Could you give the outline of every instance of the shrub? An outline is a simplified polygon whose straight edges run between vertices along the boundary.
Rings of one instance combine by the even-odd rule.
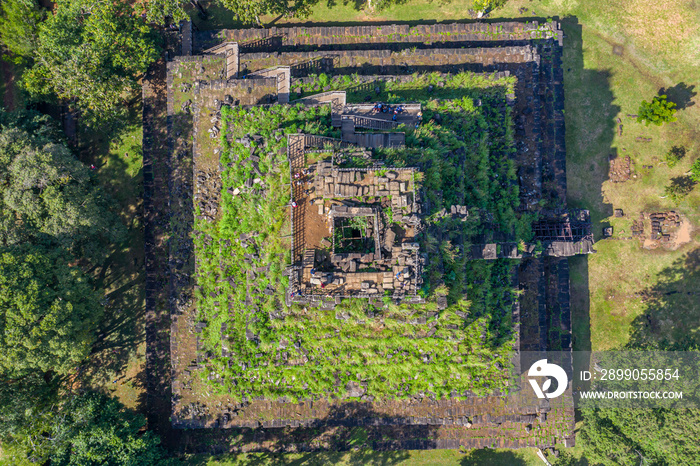
[[[506,4],[507,0],[474,0],[473,7],[475,11],[485,12],[489,11],[494,10],[503,6]]]
[[[692,180],[697,183],[700,183],[700,158],[695,161],[691,167],[690,171],[690,175],[689,175]]]
[[[685,156],[686,152],[686,148],[682,146],[673,146],[665,156],[665,160],[670,168],[672,168]]]
[[[325,73],[321,73],[318,77],[318,81],[321,88],[324,88],[330,84],[330,78]]]
[[[671,199],[677,204],[692,191],[696,183],[691,177],[687,176],[682,177],[677,177],[672,179],[670,184],[665,189],[665,195]]]
[[[639,107],[637,121],[639,122],[643,122],[648,126],[649,122],[659,126],[666,122],[673,122],[677,120],[674,116],[676,104],[672,102],[668,102],[666,94],[659,96],[655,96],[651,102],[643,101]]]

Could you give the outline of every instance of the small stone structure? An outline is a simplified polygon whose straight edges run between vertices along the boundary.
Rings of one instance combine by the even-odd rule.
[[[389,294],[394,298],[415,297],[422,282],[420,271],[422,260],[415,237],[421,226],[414,184],[415,168],[370,168],[366,169],[336,168],[332,158],[301,169],[313,174],[310,182],[313,192],[309,201],[329,227],[330,240],[321,241],[320,247],[326,246],[326,254],[305,245],[302,263],[297,280],[292,280],[291,293],[299,301],[312,296],[355,297],[374,297]],[[338,243],[347,229],[342,225],[351,219],[363,219],[371,233],[363,233],[357,240],[367,239],[368,247],[363,251],[343,251]],[[298,248],[302,237],[308,236],[302,233],[294,241]],[[292,202],[305,203],[307,198],[295,198]],[[306,227],[302,225],[294,232],[303,232]],[[294,175],[292,179],[293,189],[297,182]]]

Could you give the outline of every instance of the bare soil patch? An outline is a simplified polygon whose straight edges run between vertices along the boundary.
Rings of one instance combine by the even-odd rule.
[[[324,249],[320,244],[322,239],[330,236],[328,217],[322,213],[319,213],[321,208],[328,209],[329,205],[322,206],[320,199],[315,204],[311,205],[309,201],[309,197],[306,196],[301,199],[302,206],[299,207],[305,209],[305,229],[304,234],[305,238],[306,248],[311,249]]]
[[[693,229],[692,224],[685,218],[681,223],[676,234],[676,238],[674,244],[676,248],[691,241],[691,233]]]
[[[631,164],[631,160],[629,156],[624,156],[626,157],[610,158],[609,179],[615,183],[624,182],[630,179],[632,169]]]

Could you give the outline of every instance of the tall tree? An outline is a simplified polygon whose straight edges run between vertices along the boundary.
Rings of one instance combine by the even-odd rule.
[[[90,392],[72,398],[64,405],[52,426],[52,435],[55,440],[55,445],[50,454],[51,464],[59,466],[87,466],[94,465],[145,466],[158,464],[162,456],[158,437],[151,432],[147,432],[142,435],[138,432],[145,426],[144,416],[129,411],[117,400],[100,393]]]
[[[24,244],[7,248],[0,252],[0,355],[0,380],[11,381],[36,373],[47,374],[67,374],[87,357],[95,339],[94,330],[103,314],[100,296],[93,288],[87,276],[76,266],[72,264],[69,256],[59,249],[48,250],[40,246]]]
[[[700,409],[657,409],[623,408],[601,410],[588,408],[582,412],[584,420],[581,436],[586,458],[594,464],[613,465],[628,465],[646,464],[663,465],[696,464],[700,453],[700,447],[696,440],[700,435]]]
[[[50,444],[46,439],[46,433],[50,428],[50,420],[54,413],[59,400],[58,393],[61,377],[34,372],[20,378],[12,380],[0,380],[0,439],[3,451],[0,457],[13,462],[3,463],[0,459],[0,464],[22,464],[28,461],[35,463],[43,461],[49,453]]]
[[[35,0],[3,0],[0,4],[0,41],[12,55],[12,62],[19,63],[29,60],[33,54],[36,47],[38,26],[45,16]]]
[[[24,73],[23,80],[26,88],[33,97],[48,100],[57,98],[74,101],[76,106],[95,121],[115,117],[120,105],[136,91],[138,78],[159,55],[158,38],[140,17],[133,15],[132,7],[126,2],[87,0],[58,0],[53,13],[39,26],[33,66]]]
[[[270,14],[280,15],[288,17],[305,17],[309,15],[313,6],[317,4],[319,0],[217,0],[221,5],[234,13],[238,19],[246,23],[253,23],[261,25],[261,15]]]
[[[70,391],[76,367],[85,361],[94,345],[97,327],[103,316],[102,294],[80,267],[98,263],[124,237],[125,229],[116,215],[110,212],[110,202],[102,193],[93,173],[72,155],[49,118],[32,112],[9,114],[0,111],[0,356],[0,438],[3,460],[9,458],[10,464],[23,464],[27,462],[73,465],[106,464],[156,464],[160,455],[157,438],[150,434],[140,435],[144,421],[114,400],[99,394],[74,395]]]
[[[262,24],[261,16],[268,14],[284,15],[290,17],[304,17],[309,15],[312,7],[317,4],[319,0],[212,0],[211,4],[217,4],[231,11],[237,20],[249,24]],[[162,25],[169,21],[176,23],[188,19],[188,14],[185,8],[188,4],[192,10],[197,10],[200,16],[205,16],[206,12],[199,0],[139,0],[134,7],[137,12],[145,14],[148,21],[154,23]],[[392,0],[378,0],[382,5],[389,4]]]
[[[110,211],[110,203],[100,188],[89,169],[76,159],[60,138],[48,118],[24,112],[21,117],[0,126],[0,245],[7,246],[27,241],[63,247],[82,258],[94,261],[102,260],[108,252],[107,244],[120,242],[125,236],[125,229],[116,215]]]
[[[53,396],[32,400],[27,397],[36,392],[35,388],[22,392],[16,387],[12,394],[24,410],[2,403],[9,400],[2,396],[5,392],[0,385],[0,422],[0,438],[3,442],[3,456],[17,464],[27,462],[66,466],[86,466],[95,465],[136,466],[165,465],[159,437],[151,432],[141,432],[146,423],[143,416],[127,409],[117,400],[104,394],[90,391],[79,393],[65,392],[61,397]],[[12,418],[6,412],[16,413]]]

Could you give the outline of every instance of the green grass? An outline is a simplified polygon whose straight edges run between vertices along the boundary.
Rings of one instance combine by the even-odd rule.
[[[589,261],[589,267],[596,273],[590,273],[589,280],[591,308],[591,338],[592,348],[597,351],[619,348],[625,345],[629,340],[632,322],[647,311],[647,307],[639,293],[651,289],[658,281],[659,274],[668,269],[687,252],[687,248],[670,253],[644,250],[640,251],[637,244],[629,241],[603,241],[596,244],[599,254]]]
[[[341,466],[376,466],[385,465],[408,466],[431,466],[435,465],[448,466],[539,466],[543,464],[536,454],[536,450],[531,448],[517,450],[495,449],[461,451],[457,450],[416,450],[381,452],[362,450],[350,452],[319,452],[299,454],[259,454],[251,453],[212,458],[203,455],[190,458],[185,464],[215,466],[263,465],[276,466],[282,465],[291,466],[323,466],[331,464]]]
[[[145,276],[144,272],[142,216],[142,141],[141,108],[138,104],[128,109],[127,117],[113,131],[93,130],[79,124],[78,140],[81,160],[88,165],[95,165],[99,182],[114,202],[114,207],[127,227],[127,240],[122,244],[114,245],[107,260],[94,269],[94,275],[99,285],[105,289],[107,300],[106,313],[107,317],[100,330],[107,335],[101,339],[83,374],[83,382],[96,388],[106,390],[116,396],[129,408],[140,408],[146,395],[143,380],[145,364],[145,349],[143,312]]]
[[[613,224],[618,237],[631,236],[629,216],[635,218],[639,213],[677,209],[688,217],[697,229],[700,210],[700,189],[696,188],[678,207],[661,196],[671,177],[683,175],[699,154],[700,107],[695,105],[679,111],[677,122],[659,127],[642,125],[625,115],[636,114],[642,99],[650,99],[662,87],[668,88],[683,82],[690,86],[699,84],[696,71],[699,37],[697,25],[698,9],[692,9],[690,2],[671,2],[658,9],[632,1],[614,3],[549,1],[536,3],[514,1],[498,14],[506,17],[522,5],[528,7],[539,15],[575,16],[580,26],[572,19],[564,19],[566,36],[564,57],[566,104],[568,201],[570,206],[585,207],[591,210],[595,235],[599,238],[603,224]],[[600,350],[618,348],[627,344],[635,319],[653,311],[639,296],[655,287],[660,273],[669,269],[684,253],[696,249],[699,242],[695,240],[678,251],[650,251],[642,249],[637,241],[604,241],[596,244],[598,254],[572,261],[572,292],[575,340],[581,349]],[[607,182],[608,158],[611,154],[632,159],[637,176],[624,183]],[[660,163],[672,145],[684,145],[688,150],[686,156],[672,169]],[[613,208],[623,208],[629,219],[612,219]],[[675,39],[677,26],[680,34],[689,36],[682,44]],[[624,49],[621,56],[613,54],[613,45],[621,45]],[[590,312],[590,327],[576,322],[586,318]],[[636,142],[637,137],[653,138],[651,143]],[[654,169],[642,169],[642,165],[653,165]],[[667,28],[661,25],[673,17]],[[619,124],[623,125],[622,136],[618,132]]]
[[[436,21],[443,20],[447,18],[467,18],[471,2],[435,0],[414,0],[404,3],[397,3],[383,9],[373,12],[368,11],[364,3],[358,7],[356,2],[344,0],[339,1],[327,0],[316,3],[309,17],[301,18],[281,18],[276,15],[265,15],[261,19],[266,26],[280,26],[286,24],[317,24],[321,23],[358,24],[364,24],[369,21],[374,22],[399,21],[403,22]],[[206,8],[207,12],[210,16],[208,20],[203,20],[195,14],[191,13],[195,25],[201,30],[212,30],[226,28],[236,28],[249,27],[236,20],[231,12],[219,6],[213,5]]]
[[[346,23],[350,22],[363,23],[368,21],[379,22],[392,21],[411,22],[435,20],[440,20],[446,18],[458,18],[468,16],[467,9],[468,2],[457,2],[419,0],[404,4],[395,4],[371,14],[366,8],[357,9],[355,2],[337,1],[333,7],[330,2],[320,2],[308,18],[291,19],[286,22],[313,23],[323,23],[327,22],[338,23]],[[274,19],[266,17],[264,20],[270,21]]]

